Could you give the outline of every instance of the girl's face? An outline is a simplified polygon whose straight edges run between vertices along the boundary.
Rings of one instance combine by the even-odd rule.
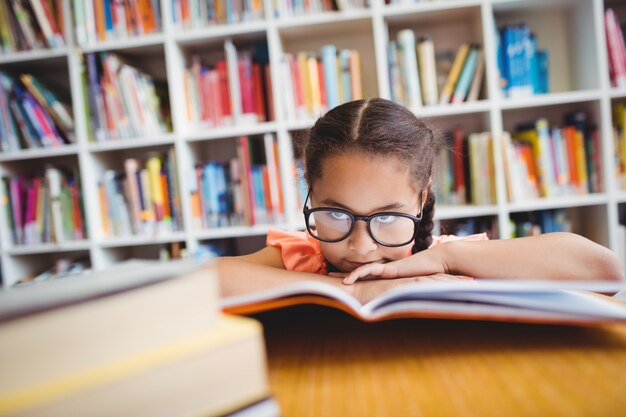
[[[421,212],[419,193],[412,184],[408,170],[394,157],[368,155],[361,153],[349,153],[326,158],[322,165],[322,177],[314,181],[311,193],[311,207],[328,207],[345,209],[356,215],[369,215],[381,212],[398,212],[415,215]],[[370,236],[365,221],[356,221],[350,235],[342,241],[332,243],[320,242],[322,252],[326,260],[343,272],[350,272],[364,263],[379,262],[383,263],[404,258],[410,255],[413,242],[401,247],[388,247],[380,245]]]

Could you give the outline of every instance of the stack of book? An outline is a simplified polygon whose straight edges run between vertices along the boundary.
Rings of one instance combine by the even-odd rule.
[[[544,210],[532,212],[513,214],[511,217],[511,238],[540,235],[544,233],[561,232],[572,232],[572,225],[565,209],[557,209],[555,210]]]
[[[5,0],[0,3],[0,52],[7,53],[26,50],[48,48],[56,48],[65,46],[64,31],[65,24],[62,1],[34,0]]]
[[[296,120],[319,116],[326,111],[346,102],[363,98],[360,54],[357,50],[343,49],[338,50],[335,45],[329,44],[321,47],[321,55],[311,52],[301,51],[295,54],[290,53],[284,54],[281,60],[285,115],[290,120]]]
[[[262,331],[259,324],[251,319],[221,315],[219,310],[217,281],[211,268],[198,269],[193,260],[167,262],[131,261],[104,271],[86,273],[0,292],[0,364],[3,376],[0,380],[0,414],[18,416],[109,416],[113,415],[192,416],[240,415],[243,408],[250,415],[278,415],[279,410],[269,391]]]
[[[242,0],[219,0],[208,2],[193,0],[171,0],[172,6],[173,19],[177,26],[187,29],[190,28],[198,28],[218,24],[231,24],[241,22],[246,22],[259,20],[264,18],[264,12],[263,1],[259,0],[246,1]]]
[[[87,72],[83,76],[84,87],[88,94],[88,104],[91,126],[89,130],[90,142],[94,139],[99,142],[115,139],[147,137],[163,134],[167,131],[166,121],[163,116],[161,99],[157,93],[154,81],[150,76],[123,62],[118,55],[111,53],[90,53],[85,55],[87,66]]]
[[[599,131],[588,122],[586,114],[580,110],[566,114],[564,126],[551,128],[547,119],[542,118],[532,123],[520,126],[512,135],[505,131],[502,136],[502,145],[509,201],[518,202],[530,198],[593,193],[602,191],[601,149]]]
[[[73,0],[73,5],[76,39],[81,46],[114,39],[122,39],[131,36],[138,36],[158,32],[162,30],[160,2],[155,0],[134,0],[130,1],[102,0],[87,1],[81,0]]]
[[[124,161],[124,171],[106,170],[99,184],[100,201],[103,224],[103,235],[108,236],[139,235],[152,236],[182,230],[182,215],[180,199],[180,188],[177,174],[175,150],[172,146],[166,155],[155,154],[148,157],[143,164],[135,158],[129,158]]]
[[[484,69],[484,55],[482,47],[476,44],[462,43],[458,49],[454,59],[446,75],[441,74],[441,64],[438,69],[434,41],[428,37],[422,37],[416,40],[415,33],[409,29],[405,29],[398,32],[395,40],[390,41],[388,47],[388,64],[391,96],[394,101],[401,103],[409,108],[414,110],[424,105],[429,105],[468,102],[478,100],[482,84]],[[441,86],[437,79],[446,79]]]
[[[196,228],[208,228],[229,226],[277,223],[284,220],[284,208],[278,156],[278,143],[274,135],[268,133],[262,137],[240,137],[237,146],[237,157],[226,162],[216,161],[209,161],[197,164],[195,170],[195,181],[191,182],[191,195],[192,219]]]
[[[499,29],[499,33],[495,35],[497,58],[500,80],[500,85],[503,96],[511,98],[527,97],[537,94],[549,93],[548,62],[548,51],[537,48],[537,39],[526,24],[504,26]]]
[[[43,176],[25,176],[3,177],[4,208],[13,243],[18,245],[54,242],[58,243],[73,240],[81,240],[86,238],[85,216],[83,206],[80,179],[77,171],[71,172],[52,166],[47,166]]]
[[[274,119],[271,85],[271,76],[267,48],[267,44],[258,44],[251,50],[239,52],[231,41],[225,41],[225,53],[216,60],[206,62],[198,55],[192,55],[191,64],[185,71],[183,80],[185,92],[187,120],[193,125],[212,127],[244,122],[253,123],[268,121]]]
[[[438,153],[436,175],[436,198],[438,203],[453,205],[468,204],[485,205],[492,204],[496,202],[494,175],[493,140],[489,132],[471,134],[466,138],[461,128],[457,127],[453,132],[447,135],[447,145]]]
[[[66,106],[58,100],[57,96],[35,77],[29,74],[21,74],[17,79],[4,72],[0,71],[0,152],[12,152],[20,150],[47,147],[56,147],[75,142],[74,123],[71,112],[67,110]]]

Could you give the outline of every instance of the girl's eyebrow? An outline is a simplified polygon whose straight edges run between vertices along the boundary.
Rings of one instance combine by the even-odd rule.
[[[374,212],[379,212],[383,211],[399,209],[406,206],[398,202],[390,204],[371,210]],[[321,201],[322,204],[325,205],[338,207],[348,211],[353,212],[352,209],[336,201],[331,199],[326,199]]]

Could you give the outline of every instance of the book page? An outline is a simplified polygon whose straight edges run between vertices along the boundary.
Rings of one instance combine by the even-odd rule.
[[[356,299],[338,288],[326,283],[313,281],[302,281],[261,291],[250,293],[231,296],[223,298],[220,306],[224,309],[245,305],[257,304],[288,297],[308,295],[319,296],[335,300],[345,305],[358,315],[362,305]]]
[[[364,306],[362,310],[363,315],[369,318],[379,318],[392,313],[429,311],[434,312],[448,312],[497,315],[502,314],[517,317],[538,316],[553,317],[566,316],[626,319],[626,307],[586,293],[572,290],[586,290],[610,293],[618,291],[621,284],[612,282],[502,281],[486,281],[450,282],[412,284],[393,289]]]

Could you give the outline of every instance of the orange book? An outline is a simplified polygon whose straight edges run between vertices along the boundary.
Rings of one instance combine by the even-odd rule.
[[[567,156],[569,169],[569,176],[571,184],[577,188],[580,184],[579,170],[577,166],[577,161],[575,148],[576,144],[575,134],[576,130],[573,126],[569,126],[562,129],[563,136],[565,140],[565,144],[567,152]]]
[[[108,236],[110,232],[109,223],[108,213],[108,209],[105,189],[103,184],[99,182],[98,189],[99,199],[100,205],[100,209],[102,224],[102,231],[104,236]]]
[[[154,11],[150,0],[137,0],[139,5],[140,13],[140,17],[142,24],[144,33],[152,33],[157,31],[157,25]]]
[[[98,41],[104,41],[106,38],[106,29],[104,11],[104,7],[103,0],[93,0],[94,7],[95,21],[96,30],[97,36]]]
[[[438,282],[400,286],[379,295],[365,303],[336,286],[324,282],[301,281],[258,292],[237,295],[223,298],[221,305],[226,313],[247,314],[305,304],[313,304],[340,309],[367,323],[399,318],[446,319],[585,325],[626,322],[626,305],[610,297],[588,292],[614,293],[620,290],[620,282],[594,281],[512,281],[491,279],[453,282]]]
[[[360,53],[356,50],[352,50],[350,57],[350,70],[351,88],[352,100],[363,99],[362,85],[361,66]]]
[[[171,223],[171,212],[170,207],[171,203],[167,185],[167,176],[165,172],[161,172],[160,179],[161,179],[161,183],[163,199],[163,211],[164,221],[167,223]]]

